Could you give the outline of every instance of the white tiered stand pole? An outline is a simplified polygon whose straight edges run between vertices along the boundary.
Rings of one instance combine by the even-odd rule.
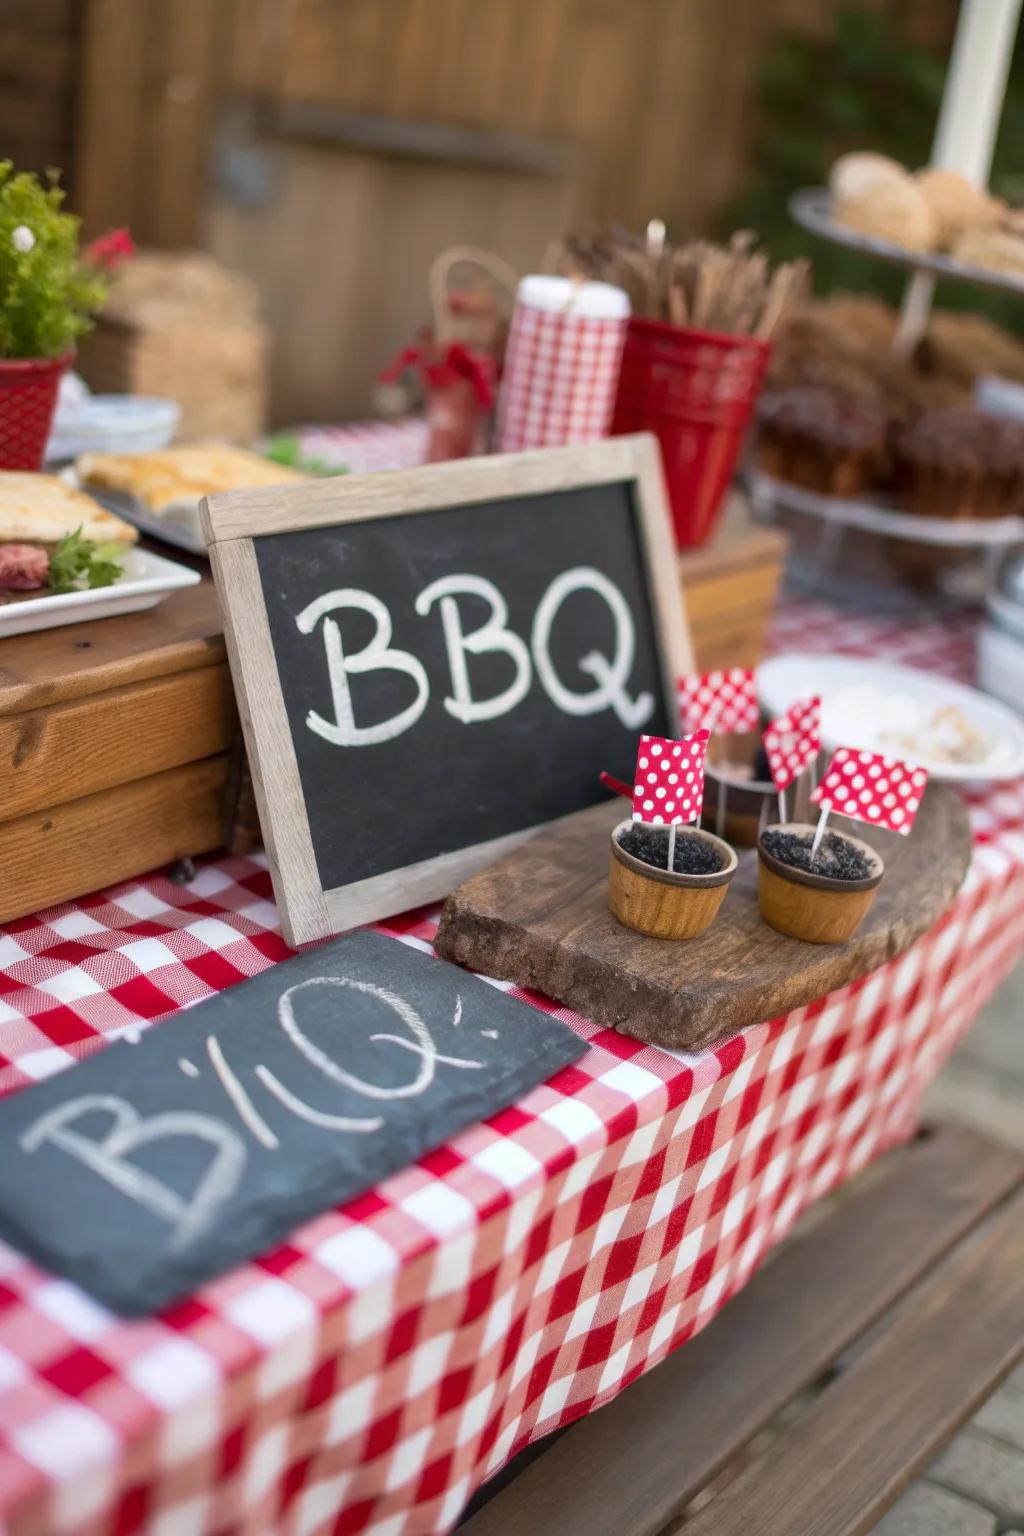
[[[987,188],[1022,0],[962,0],[957,29],[933,146],[932,164],[957,172],[979,186]]]
[[[988,186],[994,146],[1001,115],[1022,0],[962,0],[931,157],[931,165],[957,172],[979,187]],[[912,350],[925,330],[930,312],[935,283],[933,275],[920,270],[912,277],[905,292],[894,350],[904,354]]]

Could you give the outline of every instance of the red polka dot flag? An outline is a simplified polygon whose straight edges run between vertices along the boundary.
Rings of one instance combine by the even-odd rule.
[[[708,730],[701,730],[679,741],[642,734],[638,748],[632,807],[634,820],[656,825],[679,825],[695,821],[701,813],[704,787],[704,761],[709,735]]]
[[[774,783],[779,790],[785,790],[794,779],[804,772],[820,751],[820,697],[815,696],[795,703],[769,726],[762,738]]]
[[[927,783],[928,771],[884,755],[840,747],[834,754],[822,781],[811,797],[812,802],[831,812],[835,812],[906,835],[910,833]]]
[[[758,728],[759,712],[752,669],[735,667],[727,670],[716,670],[701,675],[695,674],[683,678],[681,689],[681,701],[684,725],[687,730],[695,731],[703,727],[722,735],[749,732]]]

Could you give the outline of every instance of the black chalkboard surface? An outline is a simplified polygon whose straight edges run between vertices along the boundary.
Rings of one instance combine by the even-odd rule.
[[[279,965],[142,1034],[134,1044],[122,1041],[0,1104],[0,1236],[126,1315],[150,1314],[232,1266],[273,1246],[303,1221],[352,1197],[475,1121],[495,1112],[584,1053],[586,1045],[567,1027],[449,964],[381,935],[361,931]]]
[[[211,560],[224,605],[229,651],[285,933],[296,943],[439,896],[531,831],[587,809],[605,797],[598,774],[631,772],[640,731],[673,736],[678,728],[677,680],[688,659],[676,560],[669,535],[656,448],[644,438],[299,487],[273,487],[212,498],[204,513]]]
[[[603,765],[627,777],[632,773],[639,730],[666,735],[670,725],[629,484],[620,483],[558,493],[556,517],[551,495],[520,498],[514,506],[491,503],[325,529],[271,535],[256,541],[256,556],[321,881],[327,890],[546,822],[607,799],[596,770]],[[391,649],[423,673],[380,667],[346,678],[353,724],[337,727],[322,618],[301,627],[295,620],[326,594],[344,589],[372,594],[392,618]],[[493,618],[495,592],[506,606],[500,648],[466,656],[467,702],[457,716],[441,599],[419,608],[436,582],[457,582],[459,621],[468,636]],[[545,654],[560,684],[554,696],[543,686],[529,641],[539,605],[554,581],[578,572],[553,618]],[[612,595],[630,621],[633,657],[621,684],[599,686],[582,664],[595,655],[614,657],[618,650]],[[327,609],[347,656],[358,656],[375,633],[375,619],[366,609],[339,602]],[[416,719],[382,740],[368,739],[383,721],[390,732],[421,698],[424,706]],[[492,710],[511,687],[523,694],[517,702],[484,718],[466,720],[467,712]],[[615,699],[590,713],[592,698],[612,693]],[[476,592],[459,578],[471,574]],[[358,805],[363,814],[338,813]]]

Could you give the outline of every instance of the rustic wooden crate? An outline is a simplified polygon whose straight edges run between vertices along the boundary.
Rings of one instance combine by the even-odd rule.
[[[4,642],[0,664],[0,922],[146,872],[183,856],[209,851],[224,843],[232,748],[237,736],[237,722],[215,591],[208,576],[199,586],[180,591],[150,611],[12,638]]]
[[[681,555],[680,572],[698,671],[734,666],[755,667],[763,655],[766,629],[775,606],[789,546],[787,536],[777,530],[759,527],[751,521],[745,496],[734,493],[715,539],[706,548]]]

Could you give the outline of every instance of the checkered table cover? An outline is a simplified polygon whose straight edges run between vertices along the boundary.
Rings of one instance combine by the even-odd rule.
[[[707,1324],[811,1203],[913,1130],[924,1088],[1024,947],[1024,784],[970,796],[976,856],[952,909],[908,952],[868,978],[693,1056],[646,1047],[524,993],[590,1041],[588,1055],[510,1108],[471,1129],[343,1208],[326,1212],[277,1249],[237,1269],[153,1320],[128,1323],[0,1244],[0,1519],[9,1536],[151,1532],[155,1536],[309,1536],[322,1532],[402,1536],[449,1531],[474,1488],[526,1444],[605,1402]],[[11,1092],[63,1068],[108,1040],[210,995],[286,956],[262,858],[206,860],[189,886],[157,874],[13,923],[0,934],[0,1092]],[[776,647],[827,647],[970,675],[972,636],[962,625],[843,620],[826,607],[800,602],[776,626]],[[380,926],[398,941],[429,949],[438,913],[431,909]]]
[[[301,457],[305,460],[318,460],[331,467],[346,469],[353,473],[377,472],[394,468],[414,467],[425,462],[429,435],[428,425],[423,417],[414,416],[387,421],[370,421],[339,426],[329,425],[304,426],[296,432]]]

